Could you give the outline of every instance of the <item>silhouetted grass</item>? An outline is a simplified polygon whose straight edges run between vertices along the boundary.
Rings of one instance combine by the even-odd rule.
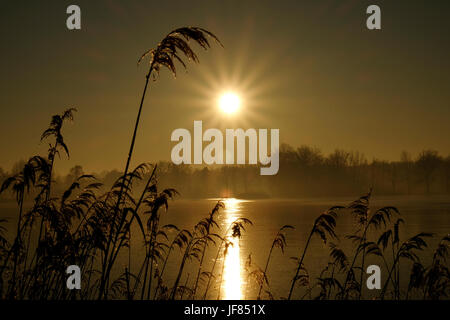
[[[220,229],[215,217],[225,205],[219,201],[206,216],[190,229],[181,230],[175,225],[161,225],[161,217],[167,210],[170,202],[178,193],[174,188],[160,190],[158,186],[158,170],[156,165],[144,163],[131,170],[129,168],[142,108],[150,76],[159,73],[161,67],[166,67],[175,74],[174,59],[185,65],[178,53],[183,53],[188,59],[199,61],[187,42],[192,39],[205,49],[209,48],[208,35],[218,42],[214,35],[204,29],[191,27],[177,29],[168,34],[155,48],[146,52],[139,61],[150,55],[150,64],[132,138],[124,172],[105,193],[99,189],[104,186],[92,175],[81,175],[61,194],[52,193],[54,163],[57,155],[64,153],[68,156],[70,151],[63,138],[62,129],[65,122],[73,119],[74,108],[52,117],[49,128],[44,131],[40,139],[49,143],[48,156],[32,156],[19,172],[3,181],[0,193],[10,190],[15,194],[18,207],[18,219],[14,239],[11,243],[6,238],[5,220],[0,220],[0,299],[185,299],[205,299],[210,296],[221,297],[222,278],[225,260],[230,246],[240,242],[230,241],[240,238],[250,220],[242,217],[235,220],[224,230]],[[306,239],[306,244],[299,251],[290,287],[286,289],[286,299],[365,299],[363,278],[368,256],[377,258],[388,272],[377,298],[404,299],[418,296],[423,299],[442,299],[448,296],[450,288],[450,275],[447,261],[450,243],[449,235],[442,239],[433,253],[431,265],[425,266],[416,253],[428,249],[426,240],[433,234],[421,233],[405,240],[401,238],[400,227],[404,221],[395,207],[385,207],[372,212],[370,206],[371,192],[346,206],[335,206],[317,216]],[[294,228],[286,225],[280,228],[273,241],[263,270],[253,264],[250,255],[246,265],[249,279],[256,279],[257,295],[245,298],[274,299],[270,286],[269,264],[274,247],[282,250],[287,246],[286,230]],[[330,247],[329,261],[317,279],[310,279],[307,267],[309,244],[315,235]],[[349,213],[357,220],[356,232],[343,237],[354,242],[353,252],[346,252],[339,247],[340,236],[335,231],[341,212]],[[70,265],[78,265],[82,273],[82,290],[68,290],[66,286],[66,268]],[[400,285],[400,264],[408,261],[412,265],[406,292]],[[179,251],[176,275],[167,276],[167,263]],[[132,255],[133,238],[143,240],[136,252],[144,252],[144,256]],[[126,266],[118,263],[118,256],[128,248],[128,260]],[[206,269],[205,258],[212,250],[214,257],[210,271]],[[138,272],[132,270],[132,258],[142,259]],[[32,207],[24,211],[24,202],[34,195]],[[188,265],[195,270],[193,275],[186,272]],[[144,184],[144,188],[137,193],[137,183]],[[219,279],[218,289],[211,284]]]
[[[219,298],[225,259],[232,238],[240,238],[246,224],[252,224],[248,219],[239,218],[222,231],[215,218],[225,204],[217,202],[210,212],[190,230],[181,230],[175,225],[161,225],[161,217],[167,210],[170,202],[178,193],[173,189],[158,190],[157,167],[149,164],[143,164],[121,177],[105,192],[99,192],[101,185],[92,175],[81,175],[60,195],[50,194],[52,164],[48,158],[33,156],[24,166],[22,171],[4,181],[1,188],[2,193],[9,188],[15,194],[18,207],[18,218],[16,235],[12,243],[8,242],[5,228],[1,226],[6,220],[0,220],[0,292],[2,299],[98,299],[205,299],[211,295]],[[425,267],[417,253],[427,248],[426,238],[433,236],[428,233],[420,233],[405,240],[401,238],[400,226],[405,223],[396,207],[384,207],[371,212],[371,192],[346,206],[335,206],[318,216],[306,238],[306,246],[300,249],[287,299],[365,299],[363,271],[366,266],[366,256],[376,257],[388,272],[379,292],[379,299],[407,299],[419,297],[423,299],[441,299],[447,297],[450,289],[448,259],[450,236],[444,237],[433,253],[431,264]],[[279,247],[283,253],[288,243],[286,231],[293,226],[283,226],[275,235],[263,270],[253,264],[250,256],[246,266],[249,279],[256,279],[256,299],[274,299],[270,287],[269,264],[273,249]],[[316,280],[311,280],[307,269],[308,247],[314,235],[330,247],[329,262]],[[133,224],[140,234],[132,236],[143,238],[142,248],[136,248],[136,252],[146,252],[143,256],[133,255],[133,259],[142,259],[141,266],[135,275],[131,270],[131,251],[125,267],[116,262],[122,248],[131,249],[131,231]],[[73,264],[80,266],[83,276],[82,291],[67,290],[65,268]],[[341,236],[334,231],[343,213],[352,215],[356,222],[355,233]],[[102,269],[109,238],[114,250],[108,261],[107,273],[114,276],[101,289]],[[400,264],[409,261],[411,265],[407,291],[400,286]],[[167,275],[166,268],[169,258],[179,252],[181,256],[175,275]],[[60,127],[58,133],[47,137],[54,139],[49,151],[50,156],[65,148],[56,140],[63,141]],[[353,251],[347,253],[339,247],[339,239],[348,239],[354,243]],[[215,252],[211,268],[207,271],[203,261],[208,252]],[[32,207],[24,211],[24,201],[31,192],[36,195]],[[146,184],[140,193],[133,193],[133,189],[139,181]],[[194,276],[185,273],[187,265],[195,270]],[[118,214],[115,216],[116,204],[122,191]],[[211,286],[218,279],[218,287]],[[275,270],[277,266],[273,265],[270,269]]]

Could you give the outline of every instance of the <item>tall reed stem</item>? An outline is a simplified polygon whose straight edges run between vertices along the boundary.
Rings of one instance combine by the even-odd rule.
[[[112,224],[108,241],[105,252],[104,261],[103,261],[100,287],[98,300],[104,296],[106,297],[105,287],[109,279],[110,268],[107,268],[109,253],[113,235],[113,227],[117,217],[118,211],[122,197],[126,177],[128,173],[130,163],[134,148],[136,137],[141,115],[143,105],[150,77],[153,67],[152,63],[146,76],[146,79],[142,95],[134,129],[127,160],[123,174],[124,180],[121,186],[116,205],[114,212],[113,224]]]
[[[291,286],[288,297],[287,299],[290,300],[294,289],[295,284],[297,280],[298,275],[301,269],[305,255],[314,231],[315,226],[314,226],[312,231],[310,232],[305,248],[303,252],[297,268],[296,273],[292,281]]]

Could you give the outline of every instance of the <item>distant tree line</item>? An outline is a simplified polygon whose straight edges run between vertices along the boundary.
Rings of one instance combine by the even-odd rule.
[[[406,151],[401,152],[399,161],[389,161],[374,159],[370,161],[360,152],[337,149],[328,155],[323,154],[318,148],[303,146],[296,148],[283,143],[280,150],[280,170],[276,176],[260,176],[259,167],[253,165],[213,166],[175,165],[170,162],[159,162],[159,181],[162,188],[175,185],[183,197],[191,198],[214,197],[226,197],[230,196],[247,198],[325,196],[350,196],[362,193],[372,188],[377,195],[405,195],[450,194],[450,156],[445,157],[433,150],[424,150],[414,157]],[[80,165],[72,168],[66,176],[56,177],[55,188],[63,190],[78,177],[85,173]],[[119,171],[113,170],[95,174],[106,186],[111,185],[120,175]],[[4,180],[9,173],[0,168],[0,180]],[[24,165],[18,162],[13,168],[11,173]]]
[[[223,196],[248,197],[294,197],[317,196],[354,196],[365,192],[371,188],[379,195],[450,194],[450,156],[444,157],[434,150],[424,150],[414,157],[406,151],[401,152],[399,161],[389,161],[374,159],[370,161],[360,152],[350,152],[338,149],[327,155],[323,154],[318,148],[303,146],[297,148],[284,144],[280,151],[280,170],[276,176],[260,176],[259,167],[247,165],[234,166],[201,167],[183,165],[177,166],[167,162],[159,164],[160,170],[160,180],[163,186],[175,185],[182,195],[189,197],[212,197]]]

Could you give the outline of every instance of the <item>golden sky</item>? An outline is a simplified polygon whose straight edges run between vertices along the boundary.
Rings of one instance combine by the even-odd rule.
[[[172,29],[186,25],[201,26],[215,33],[224,44],[224,49],[215,46],[208,52],[200,52],[200,65],[189,64],[187,74],[179,67],[178,79],[173,79],[164,69],[158,82],[151,83],[145,104],[136,145],[134,163],[170,159],[170,133],[177,128],[192,128],[194,120],[203,120],[203,127],[234,128],[279,128],[281,141],[296,146],[304,144],[319,147],[325,154],[337,148],[362,151],[368,158],[398,159],[403,149],[415,154],[425,148],[435,149],[445,156],[450,153],[450,97],[448,1],[362,1],[358,0],[275,1],[76,1],[82,12],[82,30],[70,31],[65,27],[66,9],[73,1],[10,1],[1,4],[0,97],[0,167],[9,170],[16,161],[45,151],[46,145],[39,142],[40,134],[47,126],[52,114],[61,112],[68,107],[77,107],[76,121],[63,129],[72,159],[58,163],[57,170],[62,172],[79,163],[89,172],[123,168],[144,81],[146,65],[136,66],[137,59],[144,51],[154,46]],[[225,90],[234,90],[241,96],[243,104],[239,115],[227,118],[217,112],[216,98]],[[382,30],[370,31],[365,26],[367,5],[377,3],[382,9]]]

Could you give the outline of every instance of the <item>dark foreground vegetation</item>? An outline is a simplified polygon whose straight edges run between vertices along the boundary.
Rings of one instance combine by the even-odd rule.
[[[223,262],[232,238],[240,238],[250,220],[243,218],[236,220],[225,230],[220,229],[215,217],[224,205],[219,201],[205,217],[189,230],[180,230],[176,225],[161,225],[161,217],[168,208],[169,202],[178,192],[173,189],[161,190],[158,186],[158,168],[149,164],[142,164],[116,180],[106,192],[100,191],[102,185],[93,175],[80,175],[61,193],[52,192],[52,172],[56,154],[68,151],[61,132],[64,122],[73,118],[73,109],[53,117],[49,128],[41,138],[48,140],[51,146],[47,157],[35,156],[30,158],[21,171],[5,180],[1,188],[2,193],[10,190],[15,195],[18,206],[18,220],[14,240],[8,242],[6,232],[15,233],[0,226],[0,298],[5,299],[204,299],[218,296],[211,291],[220,290],[213,284],[222,278]],[[305,245],[295,259],[296,267],[292,272],[291,286],[281,298],[294,299],[364,299],[365,272],[368,257],[375,257],[388,272],[379,291],[378,299],[442,299],[448,296],[450,288],[450,275],[447,261],[450,244],[450,236],[443,237],[436,248],[427,248],[427,240],[434,235],[427,233],[420,233],[408,239],[401,239],[400,232],[405,223],[395,206],[370,210],[370,192],[346,207],[336,206],[319,215],[312,226]],[[248,285],[256,288],[257,295],[247,298],[270,299],[274,298],[270,288],[270,274],[276,267],[270,261],[273,250],[284,250],[288,232],[296,232],[292,226],[283,226],[275,236],[264,269],[247,264]],[[310,278],[307,268],[309,242],[316,236],[329,246],[329,261],[317,279]],[[82,290],[67,290],[66,285],[66,268],[70,265],[80,265],[82,276]],[[344,211],[354,217],[357,227],[353,234],[337,235],[334,229]],[[346,252],[339,247],[339,239],[350,239],[354,244],[352,252]],[[432,262],[425,266],[417,254],[425,250],[429,252]],[[174,276],[165,274],[167,263],[178,263],[177,272]],[[129,272],[132,258],[141,261],[139,270],[134,273]],[[128,265],[118,264],[118,255],[129,253]],[[24,203],[31,194],[34,199],[32,207],[24,211]],[[400,272],[401,263],[411,267],[408,275]],[[400,285],[400,277],[409,277],[407,288]],[[186,270],[188,266],[197,270],[189,280]],[[206,255],[215,256],[212,265],[204,263]],[[132,243],[142,243],[142,248],[131,248]],[[131,250],[145,254],[131,256]],[[135,186],[139,186],[139,192],[134,192]],[[132,236],[141,240],[132,242]],[[130,230],[139,230],[137,235]]]
[[[59,156],[70,153],[62,134],[63,123],[73,119],[74,109],[69,109],[59,115],[53,116],[49,127],[40,138],[49,144],[48,154],[44,156],[33,156],[2,182],[0,193],[11,191],[17,202],[17,223],[13,231],[4,227],[6,221],[0,219],[0,299],[131,299],[204,299],[221,296],[213,290],[220,290],[224,259],[229,249],[252,222],[244,218],[235,219],[226,229],[220,229],[216,217],[224,205],[219,201],[204,218],[189,230],[163,224],[161,218],[168,209],[169,201],[178,194],[174,188],[161,189],[159,180],[166,172],[151,164],[142,164],[131,170],[130,165],[141,112],[149,79],[165,67],[175,73],[174,58],[184,66],[182,55],[194,61],[199,60],[186,41],[192,40],[205,49],[209,48],[208,38],[218,39],[202,28],[180,28],[169,33],[157,46],[144,54],[142,58],[149,57],[150,64],[124,171],[112,183],[105,186],[93,176],[74,171],[72,179],[64,191],[54,190],[54,165]],[[450,236],[443,237],[436,248],[428,248],[427,243],[432,234],[420,233],[410,238],[402,239],[400,230],[404,223],[396,207],[388,207],[371,210],[369,193],[345,207],[333,207],[317,216],[309,234],[305,234],[306,245],[298,249],[291,284],[280,299],[365,299],[363,276],[369,258],[376,257],[388,272],[377,299],[442,299],[448,296],[450,288],[450,277],[447,260],[449,252]],[[269,299],[275,298],[270,289],[270,274],[277,266],[270,262],[274,250],[285,250],[287,232],[295,232],[292,226],[285,225],[276,233],[263,270],[249,262],[244,266],[248,273],[248,284],[257,288],[255,296],[246,298]],[[312,280],[307,269],[309,243],[314,238],[320,238],[330,249],[329,260],[318,278]],[[81,290],[68,290],[66,286],[66,268],[70,265],[80,266],[82,277]],[[351,234],[337,235],[335,229],[343,212],[350,213],[356,223],[356,230]],[[336,169],[335,181],[339,181],[340,168],[346,168],[336,155],[325,162]],[[351,239],[354,243],[352,252],[343,251],[339,245],[342,239]],[[423,263],[417,254],[425,249],[430,257],[428,264]],[[408,275],[400,274],[400,264],[408,264],[410,271]],[[293,154],[293,164],[302,152],[287,150],[286,155]],[[169,263],[176,266],[176,273],[169,275],[166,271]],[[135,272],[131,272],[132,261],[137,260],[140,267]],[[409,279],[407,288],[400,286],[400,277]],[[426,168],[419,159],[413,165],[418,168]],[[215,257],[211,263],[206,263],[205,257],[211,255]],[[124,255],[128,255],[127,263],[118,263]],[[194,274],[186,274],[187,267],[195,270]],[[431,179],[423,178],[429,182],[427,190],[431,191]],[[32,201],[32,205],[29,209],[24,203]],[[308,165],[319,163],[311,160]]]

